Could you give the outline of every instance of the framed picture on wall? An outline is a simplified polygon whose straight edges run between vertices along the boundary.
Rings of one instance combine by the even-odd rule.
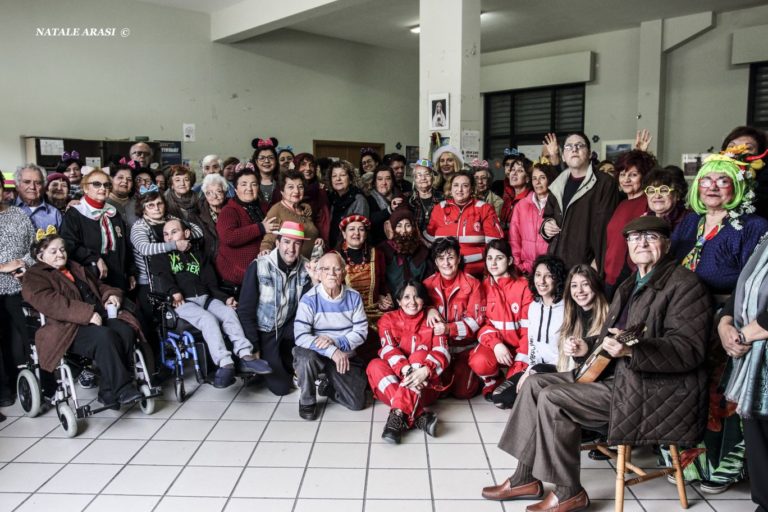
[[[430,130],[435,131],[449,129],[449,93],[436,93],[429,95],[430,119]]]
[[[419,159],[420,146],[406,146],[406,154],[405,154],[408,165],[414,163]]]
[[[617,157],[622,153],[629,151],[633,148],[635,141],[630,139],[625,140],[605,141],[603,143],[603,152],[601,156],[603,160],[608,160],[615,162]]]

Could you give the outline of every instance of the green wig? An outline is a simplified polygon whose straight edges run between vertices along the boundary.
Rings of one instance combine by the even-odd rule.
[[[711,155],[698,172],[688,193],[688,204],[692,210],[701,215],[705,214],[707,210],[699,195],[699,181],[711,173],[720,173],[725,175],[732,180],[734,188],[733,198],[723,206],[728,212],[739,207],[743,201],[746,193],[750,190],[744,174],[741,170],[736,161],[728,157],[721,155]]]

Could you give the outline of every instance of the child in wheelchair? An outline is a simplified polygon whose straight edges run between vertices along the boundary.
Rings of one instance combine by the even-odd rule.
[[[134,351],[138,322],[128,311],[120,310],[123,294],[121,290],[105,285],[75,261],[68,261],[63,239],[57,233],[38,237],[32,248],[32,255],[37,261],[26,273],[23,279],[22,295],[25,301],[45,317],[45,323],[35,332],[35,344],[39,367],[43,370],[52,373],[59,368],[63,357],[67,352],[94,360],[101,373],[98,396],[99,401],[107,407],[119,409],[123,405],[133,404],[146,398],[137,388],[132,369],[134,362]]]
[[[205,259],[203,252],[196,248],[184,252],[176,251],[152,256],[149,261],[151,270],[153,291],[170,297],[174,309],[177,315],[201,331],[213,361],[217,368],[213,385],[218,388],[224,388],[234,384],[236,371],[233,353],[238,357],[237,372],[248,374],[268,374],[272,371],[268,363],[253,355],[253,346],[245,335],[235,310],[237,303],[234,297],[229,297],[219,288],[212,264]],[[177,219],[170,219],[163,225],[164,242],[190,240],[190,229]],[[233,345],[233,351],[228,350],[222,333],[222,329]]]

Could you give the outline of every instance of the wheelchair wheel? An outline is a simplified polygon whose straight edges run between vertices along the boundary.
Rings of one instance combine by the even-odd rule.
[[[78,422],[75,414],[71,407],[66,403],[61,403],[58,408],[58,416],[62,427],[65,431],[68,438],[74,438],[78,432]]]
[[[140,401],[140,408],[142,412],[146,415],[150,415],[154,412],[155,408],[155,398],[146,398]],[[149,397],[151,393],[150,387],[145,384],[140,386],[139,390],[145,397]]]
[[[41,393],[40,386],[34,373],[28,369],[22,369],[17,378],[17,392],[19,403],[26,414],[30,417],[35,417],[39,415],[41,411]]]
[[[186,398],[186,393],[184,384],[183,380],[176,380],[174,387],[175,395],[178,402],[183,402]]]

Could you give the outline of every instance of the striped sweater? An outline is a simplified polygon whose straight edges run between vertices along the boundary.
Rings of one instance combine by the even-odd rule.
[[[362,299],[358,292],[344,285],[339,296],[333,299],[329,297],[321,284],[317,284],[301,298],[297,309],[294,326],[295,344],[302,347],[313,350],[329,358],[339,349],[345,352],[352,352],[365,341],[368,331],[368,322],[364,311]],[[329,336],[336,344],[324,349],[319,349],[315,344],[316,338],[322,335]]]

